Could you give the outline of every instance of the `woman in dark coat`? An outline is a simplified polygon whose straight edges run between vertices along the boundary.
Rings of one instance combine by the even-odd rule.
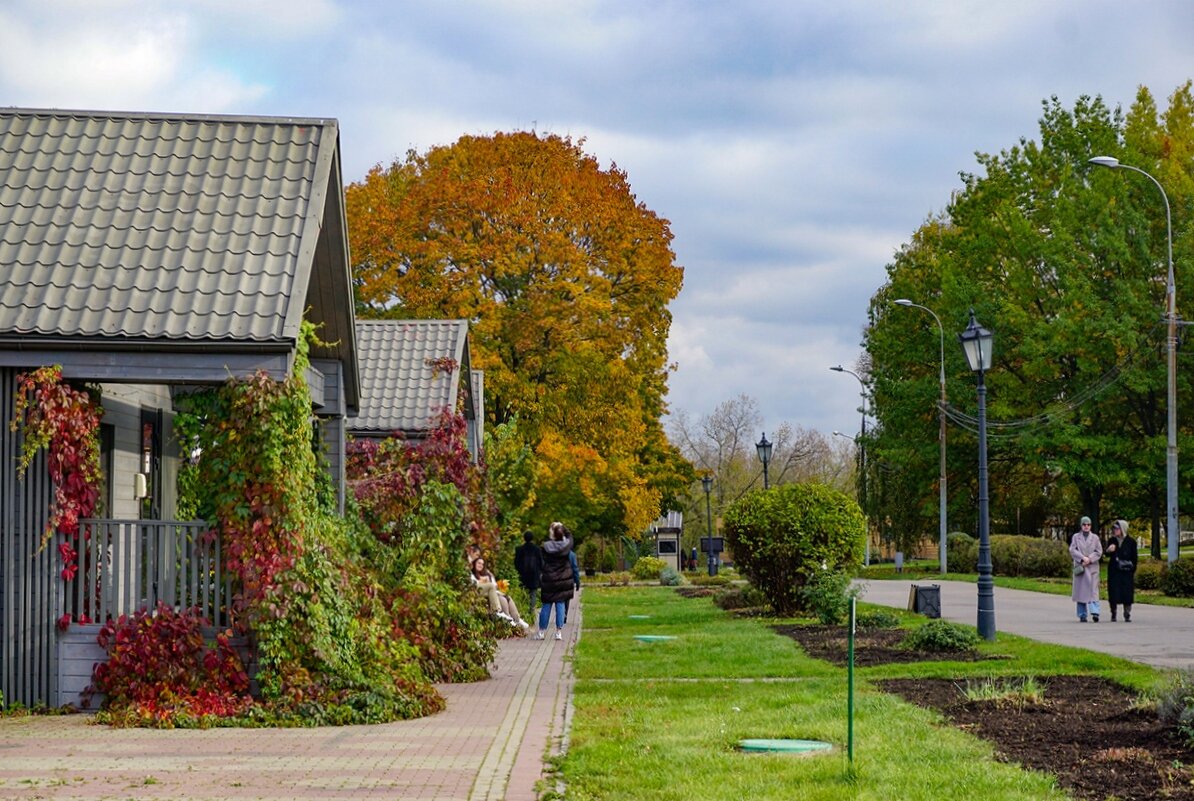
[[[542,602],[535,639],[543,639],[554,607],[556,616],[556,631],[554,636],[555,640],[563,640],[562,629],[565,624],[566,602],[572,598],[574,585],[571,563],[569,558],[573,545],[573,537],[562,523],[552,523],[549,539],[542,545],[543,565],[541,580]]]
[[[1124,520],[1116,520],[1112,526],[1112,533],[1104,552],[1109,556],[1108,569],[1108,597],[1112,622],[1117,620],[1117,605],[1122,604],[1124,608],[1124,622],[1131,622],[1131,611],[1134,600],[1134,575],[1137,564],[1137,543],[1128,533],[1128,523]]]

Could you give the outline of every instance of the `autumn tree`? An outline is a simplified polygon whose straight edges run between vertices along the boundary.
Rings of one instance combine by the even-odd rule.
[[[493,427],[517,418],[519,435],[536,451],[533,518],[567,517],[577,531],[640,532],[656,519],[665,499],[687,484],[688,467],[664,436],[660,420],[666,411],[668,305],[681,289],[682,269],[674,263],[669,225],[633,196],[626,174],[614,165],[605,170],[571,138],[523,132],[468,137],[374,169],[346,192],[358,313],[364,317],[469,319],[474,366],[486,372],[486,421]]]

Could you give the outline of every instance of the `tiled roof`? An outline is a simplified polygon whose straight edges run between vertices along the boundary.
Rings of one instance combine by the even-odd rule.
[[[294,341],[304,308],[331,175],[338,182],[338,127],[336,121],[0,109],[0,336],[99,337],[185,341],[233,340],[254,343]]]
[[[347,421],[349,432],[359,434],[376,434],[400,431],[409,435],[427,431],[444,408],[455,411],[462,369],[467,367],[467,320],[357,320],[357,347],[361,378],[361,400],[359,414]]]

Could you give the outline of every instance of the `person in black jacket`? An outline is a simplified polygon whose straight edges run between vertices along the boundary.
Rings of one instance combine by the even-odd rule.
[[[534,541],[534,533],[527,529],[524,533],[524,543],[515,549],[514,565],[519,575],[521,584],[527,589],[530,601],[529,616],[534,616],[541,583],[541,577],[543,566],[543,554],[540,548]]]
[[[1138,551],[1136,541],[1128,533],[1128,523],[1124,520],[1116,520],[1112,526],[1111,536],[1104,551],[1109,556],[1108,569],[1108,597],[1112,622],[1117,620],[1117,605],[1122,604],[1124,608],[1124,622],[1131,622],[1131,612],[1134,599],[1134,575],[1137,564]]]
[[[573,546],[573,539],[570,533],[562,523],[556,522],[551,526],[549,539],[542,546],[544,560],[542,574],[542,602],[535,639],[543,639],[550,620],[552,608],[555,607],[556,621],[555,640],[563,640],[562,630],[566,620],[566,602],[573,597],[574,583],[571,562],[569,556]]]

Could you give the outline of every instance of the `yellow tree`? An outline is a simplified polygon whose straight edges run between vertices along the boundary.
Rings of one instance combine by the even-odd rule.
[[[364,317],[461,318],[470,320],[474,365],[486,372],[486,415],[495,426],[518,416],[520,431],[538,452],[541,474],[533,492],[545,518],[562,506],[579,529],[638,532],[686,482],[688,466],[663,435],[660,419],[666,408],[668,305],[681,289],[683,271],[675,262],[668,223],[635,199],[625,173],[614,166],[604,169],[583,150],[583,142],[529,131],[470,137],[371,170],[364,180],[346,189],[358,311]]]

